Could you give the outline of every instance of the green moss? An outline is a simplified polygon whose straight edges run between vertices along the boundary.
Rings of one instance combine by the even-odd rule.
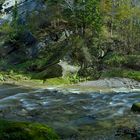
[[[105,78],[108,77],[120,77],[134,79],[138,81],[140,81],[140,71],[131,70],[127,69],[123,69],[113,68],[113,69],[106,71],[102,73],[101,77]]]
[[[14,122],[2,120],[0,120],[0,140],[57,140],[59,139],[56,133],[50,128],[45,125],[41,124],[34,123],[18,122]]]
[[[70,82],[66,77],[65,79],[60,77],[61,78],[51,78],[46,80],[45,83],[47,83],[47,85],[61,85],[70,84]]]
[[[15,83],[27,85],[36,86],[36,85],[40,86],[59,85],[64,85],[71,84],[71,82],[69,78],[64,78],[60,77],[54,78],[50,78],[46,79],[48,78],[42,80],[40,76],[40,79],[38,76],[38,79],[33,79],[34,75],[37,75],[37,73],[35,74],[36,73],[27,74],[17,73],[12,70],[9,72],[0,72],[0,82],[4,83],[11,82],[9,83],[13,82],[12,83],[14,82]]]

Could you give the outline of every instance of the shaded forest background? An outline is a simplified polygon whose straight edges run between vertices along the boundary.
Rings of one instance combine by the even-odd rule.
[[[125,77],[140,80],[140,7],[140,2],[131,0],[65,0],[43,0],[38,2],[43,4],[44,7],[25,14],[21,15],[17,4],[12,8],[11,13],[12,21],[4,21],[0,28],[0,63],[1,73],[6,72],[9,74],[17,73],[29,75],[33,78],[42,79],[66,76],[71,76],[75,82],[83,78],[90,80],[105,77]],[[61,61],[65,62],[68,64],[79,68],[76,72],[70,71],[64,76],[63,67],[57,64]]]

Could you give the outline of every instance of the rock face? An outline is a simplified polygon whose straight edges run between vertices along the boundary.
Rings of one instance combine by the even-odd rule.
[[[140,102],[138,103],[134,103],[132,106],[131,110],[135,112],[140,112]]]
[[[37,39],[34,37],[32,33],[28,31],[24,31],[21,35],[16,38],[17,40],[17,42],[5,41],[1,42],[0,45],[0,56],[7,59],[9,63],[10,62],[14,60],[13,59],[19,63],[21,62],[20,60],[24,58],[24,60],[26,60],[30,58],[34,57],[35,54],[34,53],[33,49],[37,42]]]
[[[34,11],[38,11],[40,9],[45,8],[42,0],[38,1],[39,0],[16,0],[17,2],[19,15],[23,16],[22,17],[26,16],[27,12],[29,14],[30,12],[36,10]],[[11,20],[11,14],[12,14],[11,12],[15,4],[15,0],[6,0],[2,3],[4,4],[1,4],[1,12],[3,13],[1,18],[4,19]]]
[[[21,35],[20,40],[20,42],[22,42],[26,45],[30,45],[28,46],[36,44],[37,40],[36,39],[31,32],[27,31],[26,31]]]
[[[60,59],[62,59],[69,48],[64,46],[68,46],[67,38],[72,34],[72,32],[65,30],[56,31],[54,30],[45,34],[41,32],[40,34],[36,35],[33,34],[31,29],[30,31],[26,26],[23,30],[18,32],[14,37],[10,38],[3,39],[0,44],[0,57],[6,60],[6,62],[7,66],[11,65],[14,66],[19,64],[23,64],[24,70],[26,66],[23,63],[31,61],[34,59],[40,60],[46,58],[44,62],[48,62],[40,65],[40,61],[35,62],[36,64],[33,63],[33,68],[35,72],[39,73],[39,77],[45,78],[49,78],[60,77],[63,75],[66,75],[66,73],[73,73],[78,70],[71,66],[70,65],[67,69],[64,63],[62,67],[59,63]],[[42,10],[46,9],[46,4],[44,4],[44,0],[16,0],[17,2],[18,14],[18,22],[17,20],[18,25],[27,25],[29,15],[33,13],[35,13],[37,19],[38,17],[38,13]],[[12,21],[12,15],[13,7],[16,5],[15,0],[2,0],[4,1],[0,1],[1,6],[0,25],[2,26],[4,22],[8,22]],[[46,27],[50,26],[51,23],[46,24],[48,25],[45,24]],[[29,72],[30,70],[30,65],[29,67]],[[4,67],[5,69],[5,64]]]
[[[27,30],[25,30],[22,34],[16,37],[17,42],[20,42],[20,44],[18,43],[11,43],[10,41],[2,42],[0,45],[0,56],[4,57],[8,55],[8,58],[12,53],[12,57],[14,56],[20,56],[19,52],[22,52],[26,59],[31,58],[35,56],[36,56],[36,51],[35,53],[34,49],[37,43],[37,40],[31,32]],[[19,18],[19,24],[26,24],[26,18],[27,14],[29,15],[32,11],[36,11],[37,12],[41,9],[45,8],[45,6],[43,2],[43,0],[16,0],[17,2]],[[0,7],[1,11],[0,20],[0,26],[4,24],[7,21],[11,21],[12,19],[12,10],[15,5],[15,0],[3,0],[1,1],[0,2]],[[18,57],[14,58],[16,59]]]
[[[139,89],[140,87],[140,82],[126,78],[119,78],[115,77],[117,78],[110,78],[102,79],[94,81],[90,81],[81,83],[78,85],[82,86],[97,87],[102,87],[117,88],[125,88],[136,89],[134,88]]]

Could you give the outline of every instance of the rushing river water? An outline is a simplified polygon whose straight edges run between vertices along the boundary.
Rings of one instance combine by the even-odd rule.
[[[66,140],[132,140],[128,137],[116,137],[115,135],[116,129],[122,126],[134,127],[138,127],[140,123],[140,114],[134,113],[130,111],[131,107],[134,102],[140,102],[140,92],[118,93],[98,93],[89,91],[87,92],[78,92],[80,91],[70,89],[66,90],[61,90],[51,89],[53,90],[45,89],[30,89],[16,86],[12,85],[0,85],[0,117],[6,119],[24,121],[31,121],[44,123],[55,129],[57,133],[61,136],[61,139]]]

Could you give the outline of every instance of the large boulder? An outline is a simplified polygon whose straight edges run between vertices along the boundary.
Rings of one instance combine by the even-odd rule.
[[[16,41],[4,41],[0,43],[0,57],[12,57],[12,59],[16,59],[19,57],[17,56],[23,57],[27,58],[25,59],[32,58],[34,55],[33,49],[36,44],[37,44],[37,40],[30,31],[23,31],[25,32],[21,33],[21,35],[16,37]]]
[[[136,103],[134,103],[131,108],[132,111],[136,112],[140,112],[140,102]]]
[[[59,64],[62,68],[63,72],[62,71],[63,77],[66,77],[72,75],[76,75],[78,72],[80,68],[80,67],[70,64],[66,61],[60,60]]]

